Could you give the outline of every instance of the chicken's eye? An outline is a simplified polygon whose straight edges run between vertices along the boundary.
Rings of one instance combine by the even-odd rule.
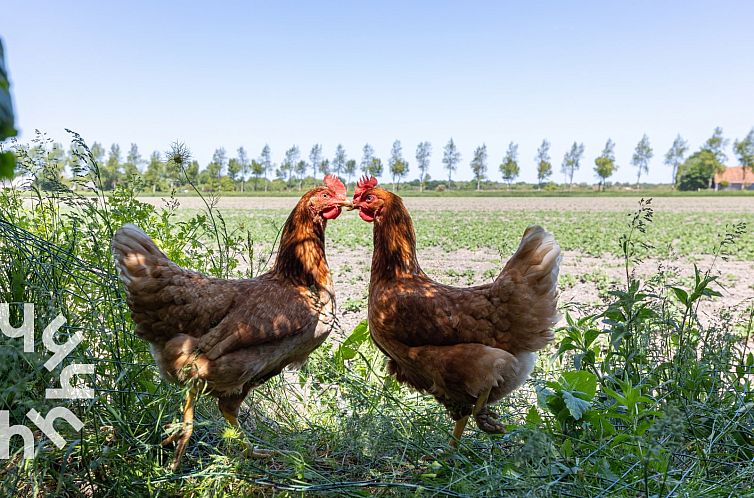
[[[372,202],[374,199],[374,195],[371,194],[367,196],[366,201],[368,202]]]
[[[330,197],[329,194],[325,193],[323,193],[322,196],[322,198],[328,198]]]

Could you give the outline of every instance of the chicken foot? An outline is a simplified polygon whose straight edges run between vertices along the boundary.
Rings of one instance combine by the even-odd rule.
[[[498,434],[506,433],[506,429],[505,425],[498,421],[499,415],[485,406],[475,417],[477,425],[481,430],[487,433]]]
[[[221,406],[220,410],[227,422],[241,432],[243,436],[243,443],[245,447],[244,454],[245,458],[255,458],[260,459],[273,457],[273,453],[268,451],[255,448],[248,439],[242,429],[238,420],[237,414],[237,410],[234,412]]]
[[[197,392],[194,387],[188,391],[183,411],[183,421],[181,429],[166,438],[162,441],[161,445],[165,446],[174,442],[178,441],[173,461],[170,467],[172,471],[176,471],[180,465],[180,461],[193,431],[194,407],[197,396]]]

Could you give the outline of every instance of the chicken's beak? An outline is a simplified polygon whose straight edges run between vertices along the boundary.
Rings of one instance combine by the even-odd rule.
[[[358,203],[354,204],[352,201],[348,201],[348,204],[344,205],[347,207],[348,211],[351,211],[358,208]]]

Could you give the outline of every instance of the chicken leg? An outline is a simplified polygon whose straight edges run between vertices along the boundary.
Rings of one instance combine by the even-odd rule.
[[[456,421],[452,438],[449,443],[453,448],[457,447],[461,437],[469,419],[469,414]],[[485,408],[491,390],[491,386],[483,393],[478,396],[476,403],[472,411],[472,415],[476,418]]]
[[[165,446],[177,440],[178,442],[173,461],[170,467],[172,471],[176,471],[180,465],[180,461],[193,431],[194,409],[197,393],[196,388],[191,388],[187,394],[186,400],[183,411],[183,420],[181,429],[163,440],[161,444]]]
[[[237,403],[233,403],[232,399],[224,398],[219,398],[219,407],[222,414],[226,421],[232,426],[241,432],[245,448],[244,452],[244,456],[248,458],[268,458],[272,456],[271,452],[255,448],[250,442],[242,429],[238,420],[238,416],[240,405],[244,398],[246,393],[244,393],[243,397],[239,397],[240,401]]]

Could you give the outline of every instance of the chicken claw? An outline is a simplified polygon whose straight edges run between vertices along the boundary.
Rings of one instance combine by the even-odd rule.
[[[246,458],[259,459],[264,459],[271,458],[274,454],[274,452],[268,450],[264,450],[256,448],[252,445],[247,442],[245,452],[244,450],[244,455]]]
[[[479,429],[487,433],[502,434],[506,432],[506,428],[505,425],[498,421],[499,415],[485,406],[475,417],[476,422]]]
[[[220,409],[227,422],[232,426],[240,431],[243,436],[243,443],[245,447],[243,453],[246,458],[262,459],[271,458],[274,453],[270,451],[255,448],[249,441],[243,431],[238,420],[237,414],[229,410],[222,407]]]

